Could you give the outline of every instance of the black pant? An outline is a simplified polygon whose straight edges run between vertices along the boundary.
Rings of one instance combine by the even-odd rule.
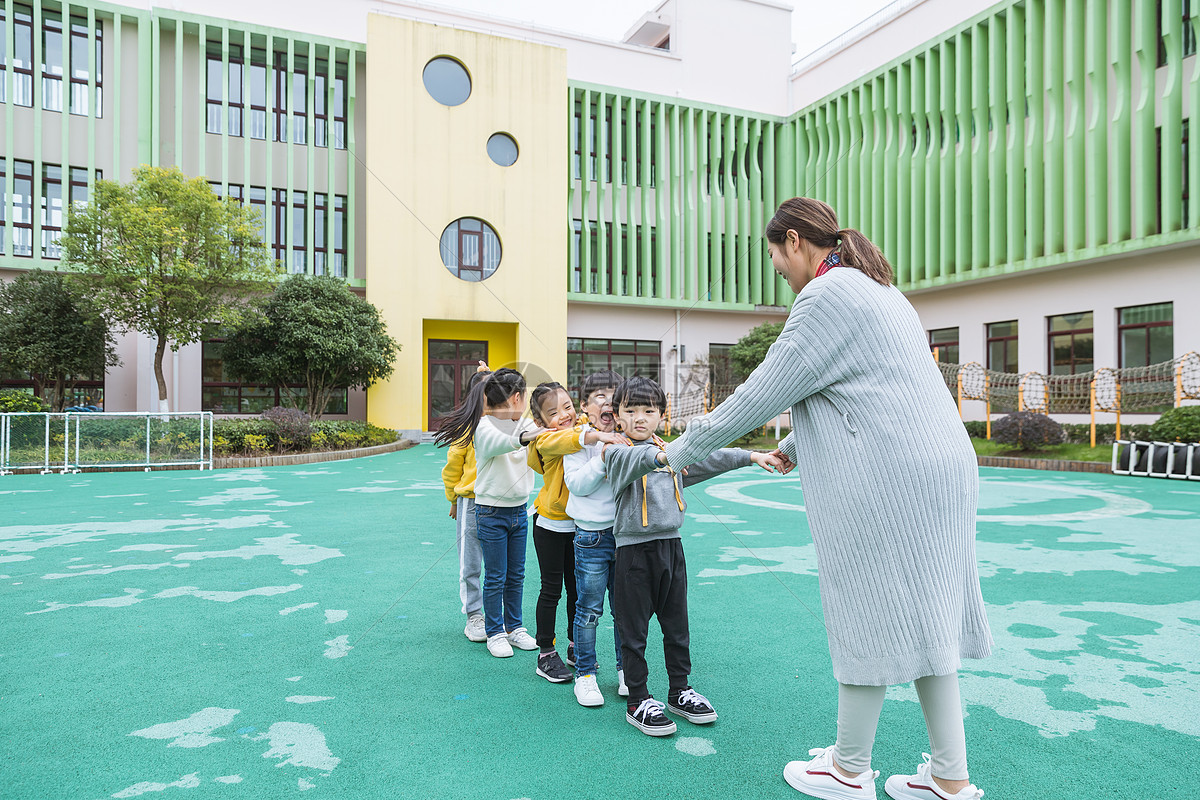
[[[691,668],[687,597],[687,571],[681,539],[673,538],[617,547],[616,554],[613,609],[621,637],[623,665],[630,706],[650,697],[647,687],[648,671],[645,654],[650,617],[656,615],[663,634],[664,654],[671,691],[687,688]]]
[[[574,564],[573,533],[552,531],[541,526],[538,515],[534,515],[533,538],[541,576],[541,587],[536,606],[536,642],[542,650],[554,646],[555,635],[556,612],[565,584],[567,597],[567,641],[574,641],[574,623],[577,595]]]

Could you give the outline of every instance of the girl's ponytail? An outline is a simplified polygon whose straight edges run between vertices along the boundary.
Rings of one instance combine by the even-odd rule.
[[[472,440],[486,407],[500,406],[515,394],[525,391],[526,384],[523,376],[514,369],[502,368],[491,373],[472,385],[462,403],[446,416],[434,440],[440,448],[452,444],[467,444]]]

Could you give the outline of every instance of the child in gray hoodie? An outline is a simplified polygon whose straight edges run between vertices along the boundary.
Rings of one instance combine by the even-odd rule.
[[[675,733],[677,725],[663,714],[664,705],[648,693],[645,650],[650,618],[656,615],[663,633],[664,655],[670,682],[666,709],[696,724],[711,723],[718,717],[709,701],[691,688],[687,681],[691,670],[686,567],[680,535],[686,508],[681,489],[727,471],[755,464],[769,471],[783,467],[776,455],[724,448],[679,473],[664,465],[663,442],[654,434],[667,406],[663,390],[651,379],[637,377],[624,380],[611,400],[628,443],[624,445],[605,445],[601,455],[616,501],[615,537],[616,543],[615,583],[612,604],[620,635],[625,680],[629,691],[627,721],[649,736],[665,736]]]

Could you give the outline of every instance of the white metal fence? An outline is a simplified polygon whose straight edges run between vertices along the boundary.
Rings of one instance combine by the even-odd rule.
[[[0,475],[23,471],[72,473],[91,468],[143,468],[146,472],[156,467],[185,466],[213,469],[213,412],[144,413],[140,412],[85,412],[35,413],[0,413]]]
[[[1123,475],[1193,480],[1200,480],[1200,443],[1156,442],[1117,440],[1113,445],[1112,474]]]

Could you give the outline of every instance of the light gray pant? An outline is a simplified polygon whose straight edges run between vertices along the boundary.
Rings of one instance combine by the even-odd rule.
[[[947,780],[968,780],[964,727],[958,683],[958,672],[949,675],[918,678],[914,683],[925,719],[931,746],[931,769],[933,776]],[[835,756],[837,764],[850,772],[861,773],[870,770],[871,754],[879,717],[887,687],[839,684],[839,705]]]
[[[475,502],[473,498],[459,497],[457,501],[457,545],[460,569],[459,573],[460,595],[463,613],[469,615],[482,614],[483,604],[481,581],[483,562],[482,549],[476,532]]]

